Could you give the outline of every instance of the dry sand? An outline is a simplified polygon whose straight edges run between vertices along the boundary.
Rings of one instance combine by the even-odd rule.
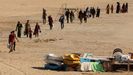
[[[133,47],[132,49],[133,41],[132,43],[133,37],[133,21],[132,23],[133,15],[133,0],[0,0],[0,75],[113,75],[121,75],[119,74],[125,75],[127,74],[132,75],[132,72],[128,73],[127,72],[113,73],[93,73],[71,72],[61,72],[45,70],[40,69],[44,66],[44,56],[49,53],[54,53],[59,55],[63,55],[67,53],[78,52],[82,53],[87,52],[91,52],[95,55],[111,55],[113,50],[114,49],[118,47],[122,48],[125,53],[132,52],[133,52]],[[6,47],[7,43],[8,36],[10,32],[11,31],[15,29],[16,24],[18,20],[22,22],[23,23],[25,23],[28,18],[31,22],[32,30],[35,25],[35,21],[36,22],[41,22],[41,18],[42,8],[44,8],[47,10],[48,14],[53,16],[55,20],[59,11],[61,7],[65,7],[67,3],[67,7],[78,8],[83,8],[87,6],[93,6],[97,7],[98,6],[102,9],[102,13],[100,18],[90,19],[89,18],[88,23],[79,24],[79,21],[77,20],[72,24],[65,24],[65,29],[61,30],[60,28],[60,24],[59,23],[55,21],[54,23],[54,27],[52,31],[50,31],[48,25],[44,25],[40,23],[41,29],[42,27],[42,32],[39,38],[34,38],[31,40],[22,35],[22,37],[17,44],[16,51],[12,53],[8,53],[9,49]],[[120,3],[127,2],[129,3],[129,13],[121,14],[114,14],[106,15],[105,12],[105,8],[108,3],[112,4],[116,4],[117,1],[120,1]],[[56,39],[55,41],[47,42],[46,40],[49,39]],[[34,69],[37,68],[39,69]]]

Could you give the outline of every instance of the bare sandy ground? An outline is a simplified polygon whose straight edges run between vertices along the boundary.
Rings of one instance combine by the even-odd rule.
[[[125,53],[132,52],[133,52],[133,47],[132,49],[133,41],[132,43],[133,37],[133,21],[132,23],[133,15],[133,1],[131,0],[0,0],[0,75],[113,75],[121,75],[119,74],[126,75],[132,75],[132,72],[128,73],[127,72],[113,73],[93,73],[71,72],[61,72],[45,70],[40,69],[44,66],[44,56],[49,53],[54,53],[59,55],[63,55],[67,53],[78,52],[83,53],[87,52],[91,52],[95,55],[108,55],[112,55],[112,50],[118,47],[122,48]],[[57,19],[60,8],[66,6],[67,3],[67,7],[78,8],[83,8],[87,6],[93,6],[97,7],[98,6],[102,9],[102,13],[100,18],[91,19],[91,17],[88,21],[88,23],[79,24],[79,21],[77,20],[72,24],[65,24],[65,29],[61,30],[60,28],[60,24],[56,21],[55,21],[54,22],[54,27],[52,31],[50,31],[48,25],[43,25],[41,22],[41,18],[42,8],[46,8],[47,9],[48,15],[53,15],[54,19],[55,20]],[[28,39],[23,36],[22,37],[17,44],[16,51],[12,53],[8,53],[9,49],[6,47],[7,43],[8,36],[10,32],[11,31],[15,29],[16,24],[18,20],[22,22],[23,23],[25,23],[27,19],[29,19],[31,24],[32,28],[33,29],[35,25],[35,22],[39,22],[40,26],[41,26],[42,32],[39,38]],[[117,1],[120,1],[120,3],[127,2],[129,3],[129,13],[121,14],[114,14],[106,15],[105,12],[105,8],[108,3],[111,4],[116,4]],[[47,42],[44,40],[48,40],[46,39],[55,39],[55,41]]]

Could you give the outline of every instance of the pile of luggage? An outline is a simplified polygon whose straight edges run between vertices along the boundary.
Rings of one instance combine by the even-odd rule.
[[[86,53],[82,56],[79,55],[81,54],[76,53],[72,53],[70,54],[66,54],[62,57],[63,56],[59,56],[52,54],[50,54],[46,55],[45,62],[46,62],[45,67],[45,69],[56,70],[72,71],[81,71],[85,72],[92,71],[96,72],[97,71],[104,72],[103,66],[102,65],[99,60],[94,59],[90,59],[91,55],[92,54]]]

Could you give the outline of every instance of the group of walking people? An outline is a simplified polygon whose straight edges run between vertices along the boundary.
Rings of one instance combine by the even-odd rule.
[[[16,29],[9,34],[8,45],[9,45],[9,49],[10,49],[9,53],[15,51],[16,44],[16,40],[19,41],[19,40],[17,39],[22,37],[22,30],[23,26],[21,22],[19,20],[16,26]],[[87,19],[91,17],[93,18],[98,17],[100,17],[100,14],[101,10],[98,6],[96,10],[94,7],[88,7],[84,10],[85,11],[81,10],[78,12],[78,16],[77,16],[80,21],[80,23],[83,23],[83,19],[85,23],[87,23]],[[33,34],[34,35],[36,36],[34,37],[39,37],[39,33],[41,33],[41,29],[39,24],[37,21],[34,29],[34,33],[32,30],[30,25],[30,21],[28,19],[27,22],[25,24],[24,35],[25,36],[31,39]],[[59,18],[59,20],[61,27],[62,30],[64,27],[64,23],[66,18],[66,22],[69,23],[73,23],[73,22],[75,18],[75,12],[71,10],[71,11],[68,9],[67,9],[64,14],[62,14]],[[47,14],[46,9],[43,8],[42,18],[43,20],[43,24],[46,24],[47,20],[48,17],[48,24],[50,28],[51,31],[53,28],[53,18],[50,14],[47,18]],[[122,7],[121,7],[119,2],[117,2],[116,11],[116,13],[127,13],[128,11],[128,3],[123,3]],[[114,8],[113,3],[110,7],[109,3],[106,8],[106,13],[109,14],[110,12],[111,9],[111,13],[114,13]],[[16,30],[17,34],[16,36],[15,32]]]
[[[86,22],[87,24],[87,19],[91,17],[93,17],[91,18],[100,17],[100,14],[101,10],[98,6],[96,10],[94,7],[90,7],[90,10],[88,6],[86,9],[86,10],[82,11],[84,10],[80,10],[78,14],[78,17],[80,21],[81,24],[84,19],[85,24]]]
[[[121,7],[121,5],[120,2],[117,2],[116,9],[116,13],[128,13],[128,3],[123,3]],[[110,14],[111,13],[109,12],[114,13],[114,5],[112,4],[113,5],[108,4],[106,8],[106,14]]]
[[[21,38],[22,36],[22,30],[23,26],[21,22],[19,20],[16,26],[16,29],[10,32],[8,41],[9,49],[10,49],[9,53],[15,51],[16,43],[16,39],[18,42],[18,38]],[[36,24],[34,29],[34,33],[32,30],[28,19],[26,23],[25,22],[24,36],[25,36],[31,39],[33,34],[34,35],[36,36],[34,37],[38,37],[40,32],[41,32],[40,25],[39,26],[38,21]],[[17,34],[16,36],[15,32],[16,30]]]

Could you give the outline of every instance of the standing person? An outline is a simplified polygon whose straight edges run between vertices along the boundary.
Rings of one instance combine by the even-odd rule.
[[[70,22],[73,23],[74,17],[74,12],[72,10],[70,13]]]
[[[92,9],[92,16],[94,19],[96,12],[94,6]]]
[[[9,51],[9,54],[10,52],[15,51],[15,47],[16,47],[16,40],[18,41],[17,37],[16,36],[15,32],[13,31],[10,33],[8,41],[10,46],[10,51]],[[16,40],[15,40],[16,39]]]
[[[65,12],[66,20],[67,18],[67,23],[69,23],[70,13],[69,9]]]
[[[20,22],[19,20],[16,27],[17,35],[17,37],[21,38],[22,27],[23,27],[21,23]]]
[[[43,15],[42,13],[43,24],[46,24],[46,18],[47,14],[45,9],[43,7]]]
[[[48,23],[49,21],[50,30],[52,30],[53,26],[53,19],[51,15],[49,16],[48,17]]]
[[[96,17],[100,17],[100,8],[98,6],[97,9]]]
[[[61,15],[60,19],[59,17],[59,21],[61,24],[61,29],[65,28],[64,27],[64,18],[65,20],[64,15]]]
[[[83,14],[84,22],[87,23],[87,12],[85,10]]]
[[[106,8],[106,14],[109,14],[110,12],[110,5],[108,4]]]
[[[126,3],[126,11],[128,14],[128,3]]]
[[[33,31],[32,32],[31,28],[29,28],[29,32],[28,35],[29,33],[29,38],[32,39],[32,35]]]
[[[81,24],[83,19],[83,14],[82,10],[80,10],[78,16],[78,17],[80,21]]]
[[[35,37],[38,37],[39,36],[39,32],[41,32],[40,25],[38,23],[37,21],[34,31],[33,35],[34,33]]]
[[[120,5],[120,4],[121,3],[117,2],[116,13],[120,13],[120,7],[121,9]]]
[[[29,29],[31,28],[29,22],[29,21],[28,19],[25,25],[25,28],[24,35],[26,35],[28,38],[29,34]]]
[[[114,9],[113,3],[111,6],[111,13],[113,13]]]

